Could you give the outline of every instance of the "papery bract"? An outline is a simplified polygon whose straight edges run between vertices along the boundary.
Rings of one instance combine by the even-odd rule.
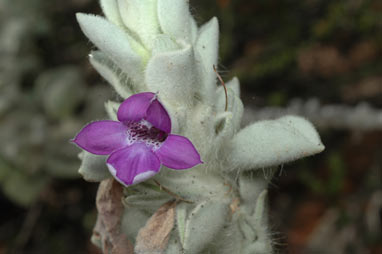
[[[133,95],[124,101],[119,108],[117,113],[118,121],[105,120],[93,122],[87,125],[78,133],[73,142],[83,149],[91,153],[98,155],[110,155],[106,162],[110,172],[120,182],[126,186],[141,182],[151,177],[159,172],[161,164],[173,169],[187,169],[195,166],[201,163],[200,156],[190,140],[182,136],[171,134],[171,120],[166,110],[159,101],[154,93],[148,92]]]

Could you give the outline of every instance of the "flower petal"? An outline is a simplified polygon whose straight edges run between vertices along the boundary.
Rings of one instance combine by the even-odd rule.
[[[200,156],[196,149],[193,145],[190,140],[185,137],[177,135],[170,134],[166,140],[163,144],[155,153],[159,158],[162,164],[170,168],[175,169],[185,169],[193,167],[198,164],[203,163],[200,158]]]
[[[156,99],[154,100],[153,100],[146,113],[146,117],[145,119],[157,128],[167,133],[171,133],[171,121],[169,116],[167,112],[161,103]]]
[[[118,120],[122,122],[131,121],[139,121],[143,119],[146,115],[146,113],[148,109],[151,104],[155,94],[150,92],[143,92],[145,93],[141,93],[135,94],[131,96],[122,103],[119,109],[117,114],[118,116]]]
[[[126,186],[139,183],[151,177],[159,172],[160,166],[160,162],[158,158],[145,144],[141,143],[136,143],[132,145],[119,150],[111,154],[107,161],[107,165],[110,171],[115,177],[117,180]]]
[[[93,122],[87,125],[78,133],[73,142],[83,149],[91,153],[99,155],[107,155],[127,145],[127,139],[126,133],[127,127],[120,122],[108,120],[100,121]]]

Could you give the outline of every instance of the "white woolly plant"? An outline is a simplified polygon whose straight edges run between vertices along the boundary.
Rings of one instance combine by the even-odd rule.
[[[132,253],[132,245],[135,253],[185,253],[189,254],[200,253],[272,253],[272,243],[267,220],[267,187],[269,179],[264,179],[264,175],[257,172],[323,151],[324,147],[314,127],[306,120],[296,116],[287,116],[274,120],[256,122],[242,129],[240,125],[243,112],[243,105],[240,99],[239,81],[236,77],[227,83],[227,95],[218,81],[213,67],[217,65],[219,28],[217,19],[213,18],[199,28],[189,11],[188,0],[100,0],[106,18],[85,14],[77,14],[78,21],[84,33],[99,49],[90,53],[90,63],[111,84],[123,100],[140,92],[154,92],[168,112],[172,122],[172,132],[186,137],[194,144],[204,163],[187,170],[175,171],[162,166],[160,173],[146,181],[127,187],[112,187],[116,183],[109,184],[112,177],[105,163],[105,156],[91,154],[85,151],[80,154],[82,165],[79,171],[87,181],[102,181],[97,198],[99,216],[92,240],[107,253]],[[107,101],[105,106],[110,119],[116,120],[119,102]]]

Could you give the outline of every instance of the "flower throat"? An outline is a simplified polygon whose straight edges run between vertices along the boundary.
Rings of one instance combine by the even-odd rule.
[[[128,128],[127,133],[127,137],[129,144],[132,144],[136,142],[142,142],[146,144],[147,146],[152,147],[156,149],[158,149],[160,146],[166,139],[168,135],[167,133],[155,127],[151,124],[145,120],[141,120],[140,122],[133,122],[125,123]]]

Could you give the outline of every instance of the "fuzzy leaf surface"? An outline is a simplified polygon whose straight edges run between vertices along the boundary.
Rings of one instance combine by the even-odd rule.
[[[293,116],[286,116],[275,120],[260,121],[248,126],[235,135],[229,145],[229,152],[227,160],[231,169],[251,170],[279,165],[321,152],[325,149],[319,137],[317,132],[311,123],[301,117]]]

